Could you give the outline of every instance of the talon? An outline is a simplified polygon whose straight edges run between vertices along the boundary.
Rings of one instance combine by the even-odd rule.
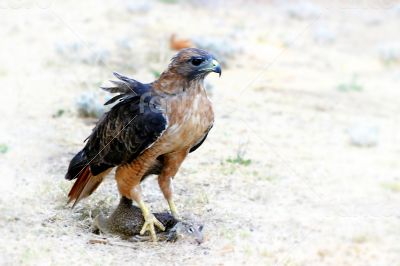
[[[153,241],[156,242],[157,240],[157,238],[154,225],[156,225],[160,230],[165,231],[165,228],[163,224],[159,221],[156,218],[153,214],[149,214],[144,217],[145,218],[145,222],[140,232],[140,236],[141,235],[145,234],[146,231],[149,231]]]
[[[142,235],[147,231],[149,231],[151,235],[153,241],[156,242],[157,238],[154,225],[156,225],[160,230],[165,231],[165,228],[162,223],[158,221],[154,215],[150,212],[146,206],[142,200],[138,201],[139,207],[141,208],[142,212],[145,222],[140,232],[140,235]]]

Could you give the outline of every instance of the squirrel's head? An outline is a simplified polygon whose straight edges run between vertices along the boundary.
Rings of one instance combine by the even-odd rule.
[[[195,225],[187,222],[179,221],[170,231],[169,235],[168,236],[168,241],[170,241],[174,242],[179,239],[179,241],[183,240],[184,241],[188,241],[194,244],[196,244],[200,245],[204,241],[203,232],[202,234],[203,229],[203,225]]]

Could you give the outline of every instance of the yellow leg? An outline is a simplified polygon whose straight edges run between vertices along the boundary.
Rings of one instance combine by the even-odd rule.
[[[169,207],[173,216],[177,219],[179,220],[179,216],[174,202],[172,199],[173,198],[171,198],[167,200],[169,205]]]
[[[173,190],[172,179],[176,174],[181,164],[187,155],[189,151],[188,149],[172,153],[163,156],[164,161],[163,162],[163,168],[161,173],[158,178],[158,182],[161,190],[163,194],[169,205],[172,214],[176,219],[180,219],[175,205],[173,199]]]

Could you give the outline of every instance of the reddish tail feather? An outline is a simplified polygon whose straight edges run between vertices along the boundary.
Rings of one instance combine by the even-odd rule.
[[[77,178],[68,195],[69,198],[68,203],[74,201],[72,208],[74,208],[77,203],[82,199],[89,196],[90,195],[94,192],[101,183],[103,179],[103,175],[101,174],[97,176],[93,176],[90,170],[89,166],[86,166],[79,174]]]

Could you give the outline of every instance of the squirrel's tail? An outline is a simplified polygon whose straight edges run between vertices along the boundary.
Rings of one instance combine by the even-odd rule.
[[[95,217],[94,222],[93,224],[95,228],[99,230],[103,233],[105,233],[109,232],[109,228],[107,218],[106,220],[105,216],[101,213]]]

